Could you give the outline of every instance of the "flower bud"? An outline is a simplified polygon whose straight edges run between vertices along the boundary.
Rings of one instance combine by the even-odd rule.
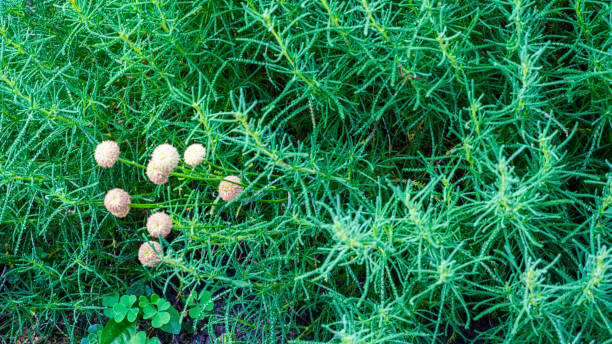
[[[184,155],[184,160],[187,165],[194,167],[201,163],[204,159],[206,152],[205,148],[200,143],[196,143],[191,145],[185,150]]]
[[[162,144],[156,147],[152,153],[151,159],[150,163],[154,164],[154,166],[163,171],[169,174],[174,168],[176,168],[180,159],[180,156],[176,148],[171,145],[166,143],[167,144]]]
[[[224,178],[219,184],[218,190],[221,197],[224,201],[228,202],[232,200],[242,192],[244,188],[240,185],[241,181],[239,177],[231,175]]]
[[[104,199],[104,204],[107,210],[113,215],[119,218],[126,217],[130,210],[130,206],[129,205],[130,201],[130,197],[128,193],[122,189],[116,188],[108,191]]]
[[[171,232],[172,226],[172,221],[170,217],[166,213],[162,212],[157,212],[150,215],[147,220],[146,225],[148,233],[154,238],[158,238],[161,235],[164,239]]]
[[[161,245],[156,241],[149,241],[144,243],[139,247],[138,254],[138,258],[141,264],[148,267],[153,267],[157,266],[160,262],[161,249]]]
[[[113,166],[116,162],[118,158],[120,151],[119,146],[116,142],[112,141],[103,141],[97,145],[94,153],[94,157],[98,165],[104,168],[109,168]]]
[[[162,170],[154,164],[152,160],[151,159],[148,164],[145,172],[148,178],[152,183],[156,185],[160,185],[166,183],[168,180],[169,173]]]

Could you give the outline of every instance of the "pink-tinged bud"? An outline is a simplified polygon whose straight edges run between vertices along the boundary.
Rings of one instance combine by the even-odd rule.
[[[148,267],[153,267],[157,266],[160,262],[161,249],[161,245],[156,241],[149,241],[142,244],[141,245],[138,251],[138,258],[141,264]]]
[[[151,159],[150,163],[151,163],[156,167],[164,172],[169,174],[174,168],[176,168],[180,159],[180,156],[176,148],[171,145],[166,143],[167,144],[162,144],[156,147],[152,153]]]
[[[241,183],[241,180],[238,176],[231,175],[224,178],[219,184],[218,191],[221,197],[224,201],[228,202],[232,200],[238,196],[244,189],[241,185],[236,185]]]
[[[113,166],[116,162],[119,156],[120,152],[119,146],[116,142],[112,141],[103,141],[97,145],[94,153],[94,157],[98,165],[104,168],[109,168]]]
[[[184,160],[187,165],[194,167],[198,165],[203,161],[206,154],[206,150],[203,145],[199,144],[200,143],[196,143],[191,145],[185,150],[184,155]]]
[[[154,238],[158,238],[160,236],[164,238],[171,232],[172,226],[172,221],[170,217],[166,213],[162,212],[157,212],[150,215],[147,220],[146,225],[148,233]]]
[[[165,183],[168,181],[169,173],[164,171],[155,165],[153,161],[149,161],[145,172],[148,178],[152,183],[156,185],[160,185]]]
[[[128,193],[122,189],[116,188],[108,191],[104,199],[104,204],[107,210],[113,215],[119,218],[126,217],[130,210],[130,206],[129,205],[130,201],[130,197]]]

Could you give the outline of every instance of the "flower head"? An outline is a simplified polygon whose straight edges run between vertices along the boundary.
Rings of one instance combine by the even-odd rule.
[[[240,185],[236,185],[241,183],[241,179],[235,175],[231,175],[224,178],[219,184],[218,190],[221,197],[224,201],[228,202],[232,200],[242,192],[244,188]]]
[[[118,188],[115,188],[108,191],[104,199],[104,204],[106,208],[110,213],[119,218],[123,218],[129,213],[130,209],[129,202],[130,204],[130,197],[128,193],[122,189]]]
[[[151,159],[150,163],[154,164],[154,166],[167,173],[169,173],[175,168],[176,168],[180,159],[180,156],[176,148],[171,145],[166,143],[167,144],[162,144],[156,147],[152,153]]]
[[[146,225],[148,233],[153,237],[157,239],[160,235],[164,238],[171,232],[172,226],[172,221],[170,217],[166,213],[162,212],[157,212],[150,215],[147,220]]]
[[[138,254],[138,258],[142,265],[150,267],[154,267],[158,265],[161,253],[161,245],[156,241],[149,241],[144,243],[139,247]]]
[[[206,154],[206,151],[203,145],[198,143],[195,143],[186,148],[184,155],[184,160],[186,164],[193,167],[199,165],[203,161]]]
[[[151,160],[148,164],[146,170],[146,174],[150,181],[156,185],[160,185],[166,183],[168,180],[169,173],[164,171],[155,165],[153,161]]]
[[[118,158],[120,151],[119,146],[117,142],[111,141],[103,141],[97,145],[94,153],[94,157],[98,165],[105,168],[109,168],[113,166],[116,162]]]

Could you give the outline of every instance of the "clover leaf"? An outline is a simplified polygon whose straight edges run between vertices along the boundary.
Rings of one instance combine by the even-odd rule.
[[[149,300],[146,296],[140,296],[139,299],[139,306],[142,308],[147,307],[145,306],[150,305]]]
[[[155,337],[151,338],[147,340],[146,333],[143,331],[139,331],[131,338],[129,344],[160,344],[159,338]]]
[[[167,324],[170,320],[170,315],[167,310],[172,306],[169,302],[155,294],[151,295],[151,301],[145,300],[141,297],[141,302],[139,303],[143,308],[143,319],[151,319],[152,326],[156,328],[160,328]]]
[[[115,292],[115,293],[103,296],[102,299],[102,305],[105,307],[111,307],[119,301],[119,294]]]
[[[192,307],[188,313],[191,318],[195,320],[201,320],[205,319],[209,312],[213,310],[214,304],[211,300],[212,296],[211,292],[204,289],[197,296],[197,298],[193,298],[188,301],[187,304],[188,307]]]
[[[112,310],[113,315],[112,318],[118,323],[122,322],[126,317],[129,322],[134,322],[139,312],[139,309],[135,307],[133,309],[132,306],[136,301],[136,296],[132,295],[122,295],[119,302],[113,305]],[[109,316],[111,312],[106,312],[105,310],[105,315]]]
[[[163,311],[169,309],[171,306],[170,302],[164,299],[159,299],[156,303],[158,310]]]
[[[157,328],[161,328],[162,327],[170,321],[170,314],[167,312],[158,312],[153,318],[151,323],[153,327]]]
[[[132,295],[124,295],[119,298],[119,294],[114,293],[103,297],[102,302],[103,306],[107,307],[104,311],[104,315],[114,320],[118,323],[122,322],[126,317],[129,322],[134,322],[136,319],[139,312],[138,308],[132,307],[136,301],[136,296]]]
[[[177,310],[168,301],[156,294],[152,294],[149,299],[145,296],[140,296],[138,299],[138,306],[142,309],[143,319],[150,320],[153,327],[172,334],[178,334],[181,329],[180,316]],[[135,302],[136,298],[131,299]],[[120,306],[118,310],[122,310]]]

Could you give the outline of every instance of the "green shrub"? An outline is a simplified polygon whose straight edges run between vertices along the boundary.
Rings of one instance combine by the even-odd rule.
[[[25,337],[75,342],[86,336],[89,325],[103,322],[100,294],[125,293],[133,281],[143,281],[167,297],[205,286],[219,290],[222,309],[194,328],[224,342],[363,343],[612,343],[612,282],[612,68],[609,2],[589,0],[556,1],[372,0],[151,0],[34,0],[0,2],[0,308],[0,339],[13,343]],[[182,153],[192,142],[205,145],[206,161],[194,168],[181,163],[167,183],[157,186],[148,181],[144,169],[155,145],[172,143]],[[146,216],[157,209],[172,217],[173,233],[160,242],[164,250],[160,265],[150,269],[137,262],[138,245],[147,239]],[[103,207],[104,194],[119,187],[131,194],[131,211],[124,220],[113,217]],[[92,155],[97,144],[107,139],[120,143],[120,161],[110,169],[98,168]],[[245,187],[239,197],[227,203],[217,198],[217,186],[226,175],[237,175]],[[215,325],[223,325],[227,333],[215,333]]]

